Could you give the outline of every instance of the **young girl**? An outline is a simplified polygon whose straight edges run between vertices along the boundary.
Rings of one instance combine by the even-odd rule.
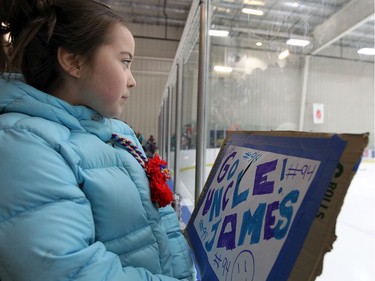
[[[14,280],[86,280],[120,280],[129,281],[152,280],[195,280],[195,271],[186,242],[179,228],[177,217],[170,205],[170,191],[165,188],[166,171],[162,159],[152,163],[159,169],[152,169],[133,131],[124,122],[114,119],[119,116],[129,96],[129,90],[137,84],[130,70],[134,54],[134,40],[121,17],[105,5],[89,0],[31,0],[9,1],[0,0],[1,43],[8,49],[7,56],[1,48],[0,68],[3,72],[0,84],[0,275],[1,281]],[[155,177],[163,179],[163,184],[155,189]],[[5,34],[10,34],[9,44],[5,39]]]

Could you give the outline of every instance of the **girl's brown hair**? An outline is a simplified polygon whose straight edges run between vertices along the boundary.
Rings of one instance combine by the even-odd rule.
[[[47,91],[52,83],[57,84],[61,82],[60,68],[57,59],[57,49],[62,47],[74,54],[84,56],[88,61],[93,56],[97,48],[108,41],[107,35],[112,25],[120,22],[124,24],[123,18],[106,5],[90,0],[0,0],[0,24],[0,35],[2,46],[0,50],[0,70],[7,72],[21,71],[26,82],[40,90]],[[9,34],[10,42],[6,42],[4,34]]]

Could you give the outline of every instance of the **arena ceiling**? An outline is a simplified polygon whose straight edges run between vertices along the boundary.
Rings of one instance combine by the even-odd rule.
[[[211,29],[227,30],[230,40],[226,39],[224,43],[228,45],[234,45],[242,47],[252,46],[258,42],[262,42],[264,48],[270,50],[281,49],[288,39],[292,37],[307,40],[311,43],[305,47],[294,47],[296,51],[306,54],[317,54],[328,46],[334,46],[346,49],[374,48],[374,0],[254,0],[212,0],[208,2],[212,13]],[[117,7],[127,18],[129,22],[140,24],[178,27],[184,28],[192,2],[196,0],[101,0],[107,4]],[[243,9],[249,9],[248,11],[257,13],[246,14]],[[370,56],[370,61],[374,61],[374,56]]]

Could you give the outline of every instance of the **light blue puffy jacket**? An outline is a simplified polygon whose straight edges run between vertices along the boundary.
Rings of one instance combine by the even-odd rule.
[[[134,133],[123,121],[104,118],[84,106],[73,106],[61,100],[37,90],[19,81],[0,79],[0,280],[5,281],[46,281],[69,280],[101,281],[180,280],[195,280],[195,272],[186,241],[181,233],[176,215],[170,206],[158,210],[151,202],[148,180],[141,166],[127,151],[110,143],[111,133],[115,132],[140,145]]]

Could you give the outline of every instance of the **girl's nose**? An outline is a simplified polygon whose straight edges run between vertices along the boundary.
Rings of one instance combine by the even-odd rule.
[[[130,76],[128,80],[128,88],[132,88],[136,86],[136,82],[134,76],[133,77],[132,73],[130,73]]]

